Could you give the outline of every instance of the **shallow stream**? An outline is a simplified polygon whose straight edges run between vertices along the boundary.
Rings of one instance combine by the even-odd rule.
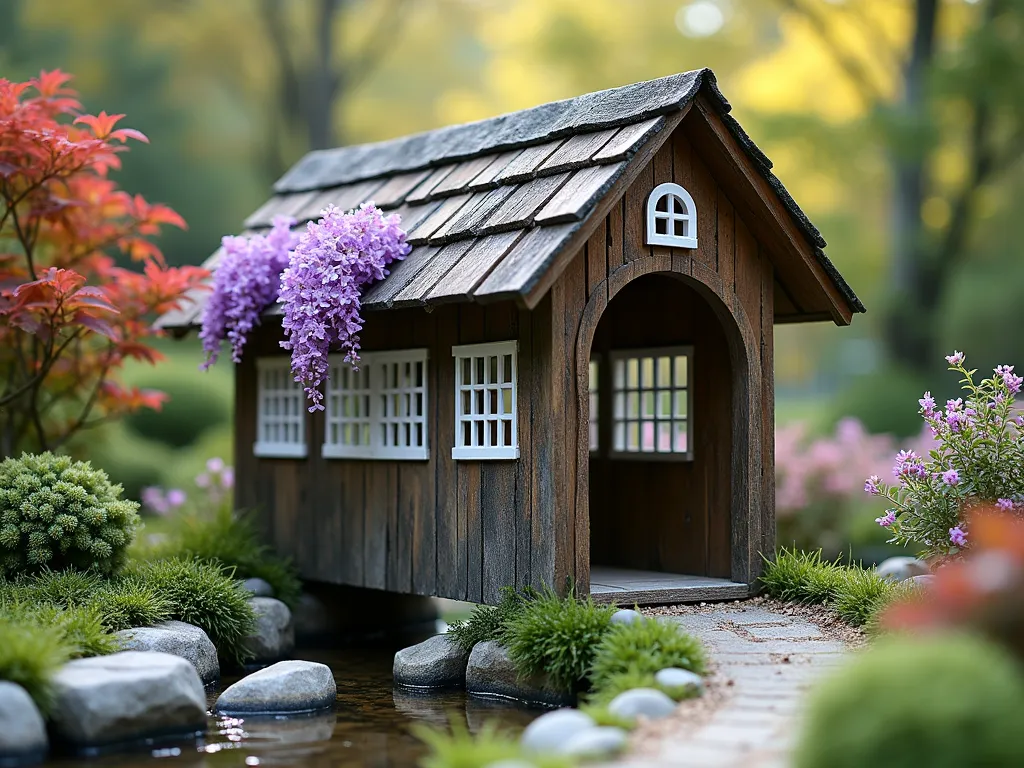
[[[43,768],[170,768],[174,766],[265,766],[355,767],[414,766],[426,750],[409,729],[415,722],[447,728],[452,716],[465,722],[475,732],[487,720],[496,720],[509,730],[519,730],[543,711],[508,703],[470,697],[459,691],[427,696],[394,689],[392,683],[393,652],[411,643],[408,638],[329,650],[315,649],[297,651],[293,657],[322,662],[332,667],[339,692],[333,712],[285,719],[209,717],[207,734],[199,739],[160,739],[139,747],[89,758],[61,758],[49,760]],[[219,687],[209,692],[208,701],[211,708],[221,689],[238,679],[225,676]]]

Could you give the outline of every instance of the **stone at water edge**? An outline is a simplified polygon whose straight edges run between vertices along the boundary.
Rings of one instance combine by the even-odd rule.
[[[701,676],[691,671],[679,668],[670,667],[658,671],[655,675],[655,681],[660,686],[684,693],[691,696],[704,694],[704,682]]]
[[[886,559],[875,568],[875,573],[880,576],[889,580],[899,582],[919,576],[927,575],[931,572],[926,562],[916,558],[904,556],[898,556]]]
[[[256,577],[252,577],[242,581],[241,584],[244,589],[255,597],[275,597],[273,588],[268,582],[261,578]]]
[[[619,694],[608,704],[608,712],[619,718],[632,722],[639,716],[643,716],[649,719],[660,719],[669,715],[675,710],[676,703],[662,691],[650,688],[636,688]]]
[[[564,755],[578,757],[604,757],[613,755],[621,751],[625,748],[628,736],[627,732],[622,728],[611,726],[598,726],[577,733],[561,746],[557,753]]]
[[[506,649],[495,641],[485,641],[476,644],[471,652],[466,672],[466,691],[473,694],[513,699],[530,703],[553,705],[570,705],[575,703],[575,696],[553,689],[545,678],[521,679],[510,658]]]
[[[158,652],[124,651],[107,656],[78,659],[65,664],[53,677],[54,703],[50,716],[52,732],[55,737],[76,747],[98,746],[166,734],[185,734],[204,729],[206,721],[206,699],[203,685],[194,666],[179,656]]]
[[[461,687],[465,685],[466,670],[470,653],[461,649],[448,635],[441,634],[434,636],[419,644],[400,650],[395,654],[393,668],[393,678],[396,685],[426,688],[442,688]]]
[[[215,712],[228,715],[263,714],[294,714],[318,711],[333,707],[337,694],[336,683],[329,667],[320,663],[293,660],[279,662],[246,676],[226,689],[216,701]]]
[[[610,620],[612,624],[632,624],[642,620],[643,618],[642,614],[632,609],[620,609],[613,614]]]
[[[151,627],[135,628],[120,631],[114,634],[121,641],[123,650],[152,651],[167,653],[186,659],[195,667],[203,683],[208,684],[219,678],[220,670],[217,649],[202,628],[179,621],[169,621]]]
[[[545,713],[537,718],[524,729],[520,742],[524,750],[537,753],[559,751],[567,740],[583,731],[595,728],[596,724],[592,717],[576,709],[564,708]]]
[[[48,739],[44,720],[27,692],[17,684],[6,681],[0,681],[0,765],[20,765],[42,761],[48,750]]]
[[[291,612],[283,602],[274,598],[262,597],[253,597],[248,601],[255,611],[257,618],[257,625],[253,633],[243,641],[246,648],[253,653],[255,662],[269,662],[281,659],[291,653],[295,646],[295,635]]]

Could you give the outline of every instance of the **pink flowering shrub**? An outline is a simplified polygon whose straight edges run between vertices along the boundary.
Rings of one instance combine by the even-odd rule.
[[[280,345],[292,353],[292,371],[296,380],[303,383],[311,404],[310,411],[323,410],[323,393],[320,388],[329,373],[327,354],[333,348],[344,354],[346,362],[358,363],[359,333],[364,323],[360,313],[362,288],[388,275],[387,265],[406,256],[410,250],[399,224],[399,216],[384,216],[373,204],[365,204],[348,215],[329,205],[319,222],[309,223],[293,252],[281,279],[280,299],[284,309],[283,327],[287,337]]]
[[[852,541],[863,537],[857,525],[869,504],[861,493],[864,475],[884,471],[895,448],[895,440],[889,435],[870,434],[856,418],[844,418],[838,422],[832,434],[809,440],[805,425],[799,423],[777,427],[775,441],[776,469],[776,506],[779,543],[807,550],[823,549],[829,557],[845,553]],[[926,433],[917,440],[925,451],[932,441]]]
[[[226,502],[230,502],[234,481],[234,469],[217,456],[207,460],[205,471],[196,476],[194,481],[196,489],[192,496],[182,489],[174,488],[166,490],[158,486],[148,486],[141,491],[141,501],[144,509],[156,515],[165,516],[189,506],[194,510],[207,511],[219,508]]]
[[[892,471],[897,482],[891,484],[882,481],[878,474],[870,475],[864,485],[865,492],[886,499],[892,506],[875,522],[891,531],[893,543],[920,542],[933,555],[952,554],[970,545],[966,519],[971,511],[980,506],[990,506],[1005,512],[1021,509],[1024,494],[1024,417],[1016,415],[1015,396],[1020,392],[1024,379],[1013,372],[1013,366],[997,365],[992,377],[975,382],[976,371],[966,369],[964,353],[956,352],[946,358],[950,370],[959,372],[965,397],[948,400],[943,411],[927,391],[920,400],[920,412],[937,445],[926,454],[911,450],[900,450]]]
[[[222,342],[226,340],[231,345],[232,361],[238,364],[249,333],[259,322],[261,313],[278,298],[281,272],[287,267],[290,252],[295,246],[299,237],[289,229],[295,224],[295,219],[280,216],[274,218],[272,230],[265,235],[254,235],[250,237],[225,237],[222,241],[224,254],[215,271],[213,290],[203,314],[200,338],[207,357],[201,368],[208,369],[217,360]]]

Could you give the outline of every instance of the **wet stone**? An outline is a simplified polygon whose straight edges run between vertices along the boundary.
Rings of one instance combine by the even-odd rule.
[[[337,695],[337,688],[331,669],[323,664],[305,661],[282,661],[246,676],[226,689],[217,700],[215,710],[219,713],[230,715],[259,714],[295,714],[319,711],[332,707]]]
[[[216,648],[206,633],[200,628],[190,624],[178,621],[169,621],[150,627],[127,629],[115,633],[121,642],[124,650],[149,651],[168,653],[186,659],[195,667],[203,683],[208,684],[219,678],[220,672],[218,656]]]
[[[660,719],[669,715],[674,711],[676,704],[672,699],[660,690],[648,688],[636,688],[619,694],[609,703],[608,710],[611,714],[631,722],[641,716],[651,719]]]
[[[42,761],[48,750],[48,740],[45,723],[42,717],[28,693],[21,687],[11,682],[0,681],[0,765],[22,765]]]
[[[575,703],[575,696],[554,689],[546,679],[542,678],[521,679],[510,658],[506,649],[495,641],[486,641],[477,644],[471,652],[466,672],[466,691],[473,694],[513,699],[530,703],[553,705],[565,705]]]
[[[582,732],[596,728],[594,720],[588,715],[576,709],[564,708],[543,714],[532,722],[524,731],[521,738],[521,744],[525,750],[538,753],[559,751],[570,739]]]
[[[470,653],[461,649],[448,635],[441,634],[430,638],[421,643],[398,651],[395,655],[393,669],[393,678],[396,685],[421,688],[451,688],[465,686],[466,670]]]
[[[284,603],[274,598],[264,597],[253,597],[248,601],[256,613],[257,625],[253,634],[244,639],[244,645],[252,654],[256,663],[275,661],[287,656],[295,649],[295,632],[291,612]]]
[[[594,758],[611,756],[625,749],[628,735],[623,728],[607,726],[588,728],[569,738],[559,750],[560,754],[577,757]]]

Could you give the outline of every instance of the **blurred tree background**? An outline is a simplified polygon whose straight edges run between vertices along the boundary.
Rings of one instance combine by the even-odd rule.
[[[1024,223],[1013,202],[1024,192],[1024,0],[93,0],[0,0],[0,74],[16,80],[55,66],[73,73],[88,108],[121,112],[153,142],[132,152],[119,179],[124,188],[174,206],[189,222],[188,232],[167,234],[162,245],[172,263],[200,262],[263,200],[276,177],[310,148],[379,140],[702,66],[714,68],[739,120],[774,161],[777,173],[829,241],[828,253],[870,308],[849,330],[822,325],[780,328],[776,347],[780,422],[801,418],[822,434],[844,415],[859,416],[873,432],[917,433],[916,399],[924,388],[951,394],[956,384],[941,374],[943,352],[965,348],[978,368],[1024,361],[1024,335],[1017,332],[1024,295],[1024,261],[1019,256]],[[230,369],[203,376],[193,370],[201,358],[193,346],[178,344],[169,367],[135,374],[170,388],[180,401],[165,414],[110,427],[118,433],[88,436],[79,450],[99,458],[134,491],[142,484],[182,482],[210,452],[230,450]]]

